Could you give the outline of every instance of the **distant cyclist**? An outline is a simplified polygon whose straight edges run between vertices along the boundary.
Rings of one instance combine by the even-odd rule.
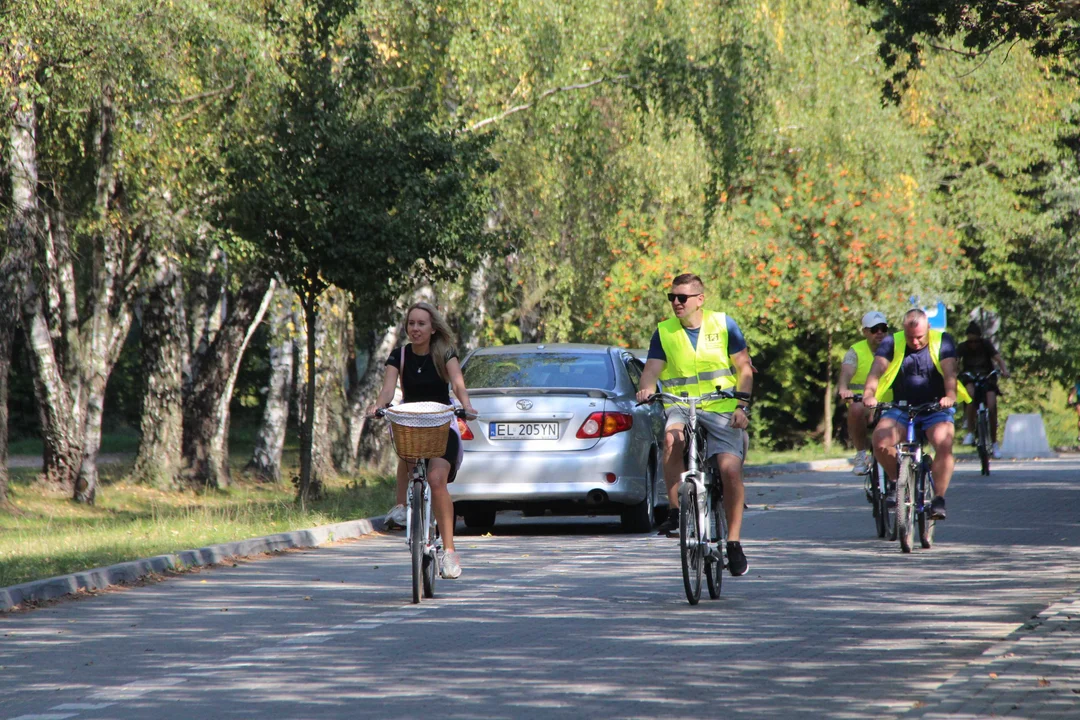
[[[845,401],[851,400],[855,394],[862,393],[874,359],[874,353],[888,332],[887,316],[878,311],[870,311],[863,316],[861,332],[864,339],[854,344],[847,352],[842,362],[838,385],[838,396]],[[849,402],[847,413],[848,432],[857,452],[854,461],[853,475],[864,475],[870,472],[872,457],[867,435],[867,426],[870,414],[866,412],[865,405],[861,402]],[[881,397],[883,402],[890,398]]]
[[[674,279],[668,298],[675,316],[660,323],[652,338],[637,397],[642,402],[655,392],[657,379],[663,381],[665,390],[673,394],[704,395],[717,389],[734,389],[749,394],[753,383],[753,368],[745,340],[736,322],[724,313],[704,310],[705,292],[702,280],[695,274],[681,274]],[[699,425],[707,431],[707,459],[716,457],[723,486],[725,512],[729,529],[727,549],[730,573],[737,577],[749,569],[740,539],[744,501],[743,466],[746,450],[746,428],[749,423],[749,410],[747,401],[731,399],[704,403],[697,416]],[[669,502],[669,515],[659,529],[662,534],[678,530],[679,484],[681,474],[686,471],[684,456],[684,429],[688,419],[684,410],[676,405],[667,408],[664,451],[664,472]]]
[[[971,403],[971,398],[957,380],[956,342],[949,333],[929,329],[926,313],[918,308],[905,313],[902,331],[884,339],[875,353],[875,360],[864,387],[864,403],[869,408],[875,407],[880,396],[891,389],[897,402],[906,401],[910,406],[938,402],[943,407],[940,411],[920,416],[916,421],[933,449],[932,469],[936,496],[931,503],[930,514],[931,519],[944,520],[946,516],[945,497],[954,469],[953,445],[955,404],[958,400]],[[893,409],[883,413],[873,434],[875,456],[884,469],[889,480],[896,483],[898,469],[895,445],[901,441],[902,424],[907,422],[907,414],[901,410]],[[895,495],[891,495],[890,504],[895,506]]]
[[[996,368],[1001,376],[1006,379],[1009,375],[1003,358],[991,342],[983,337],[982,328],[973,320],[966,328],[967,339],[957,346],[957,354],[960,364],[960,370],[977,375],[986,375]],[[989,420],[992,443],[992,455],[996,458],[1001,457],[998,442],[997,404],[999,392],[996,376],[990,382],[986,392],[986,404],[989,414]],[[976,425],[976,404],[972,402],[967,404],[965,411],[967,432],[963,441],[963,445],[973,445],[975,441],[973,432]],[[974,383],[966,383],[967,393],[974,396]]]

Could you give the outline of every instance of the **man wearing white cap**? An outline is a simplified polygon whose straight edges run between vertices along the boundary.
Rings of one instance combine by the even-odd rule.
[[[878,311],[870,311],[863,316],[861,331],[865,339],[852,346],[847,352],[843,360],[838,385],[838,395],[845,401],[851,401],[855,393],[862,393],[866,379],[872,366],[875,352],[883,339],[888,335],[888,324],[885,315]],[[862,402],[850,402],[847,419],[849,435],[857,451],[854,461],[853,473],[857,475],[869,474],[873,457],[869,450],[867,431],[868,414]],[[868,489],[867,494],[868,500],[873,501]]]

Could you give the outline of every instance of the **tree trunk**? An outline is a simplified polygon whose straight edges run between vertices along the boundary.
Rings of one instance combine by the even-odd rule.
[[[305,319],[306,341],[306,359],[304,367],[305,379],[305,411],[301,426],[300,473],[298,488],[298,499],[302,508],[306,508],[306,502],[314,497],[318,489],[315,484],[318,479],[313,477],[313,440],[316,400],[316,334],[317,330],[318,294],[306,288],[301,298]]]
[[[235,382],[246,345],[269,307],[276,282],[253,277],[245,283],[229,305],[229,310],[219,330],[204,351],[193,355],[191,365],[199,370],[192,376],[191,391],[184,397],[184,454],[185,474],[195,483],[209,487],[222,488],[229,484],[228,449],[229,407]]]
[[[395,323],[377,335],[373,335],[360,351],[364,360],[362,374],[359,370],[355,361],[349,362],[348,423],[346,446],[347,453],[342,464],[342,470],[347,473],[354,473],[359,468],[361,455],[361,440],[367,426],[367,411],[375,401],[382,386],[385,367],[384,360],[397,345],[400,333],[400,323]]]
[[[824,404],[824,429],[823,444],[826,452],[831,451],[833,438],[833,394],[834,390],[833,381],[832,358],[833,338],[832,331],[827,331],[826,367],[826,378]]]
[[[316,391],[315,420],[313,426],[313,477],[322,483],[336,473],[335,448],[342,444],[346,435],[344,416],[346,411],[344,382],[346,367],[345,339],[348,334],[347,327],[351,324],[348,294],[336,287],[332,287],[323,292],[319,306],[317,326]]]
[[[486,301],[489,283],[489,276],[491,260],[489,256],[485,256],[478,265],[471,275],[464,310],[464,321],[462,325],[460,343],[463,357],[465,349],[476,348],[480,343],[487,314]]]
[[[270,376],[262,421],[256,440],[253,455],[246,468],[260,477],[273,482],[280,481],[283,448],[286,436],[294,373],[294,347],[298,319],[295,304],[296,295],[288,288],[280,287],[275,293],[269,314],[270,334]]]
[[[146,382],[141,415],[141,438],[132,475],[134,480],[162,489],[176,487],[183,462],[183,396],[182,389],[186,324],[183,285],[179,263],[166,252],[156,252],[151,259],[152,276],[142,317],[142,367]]]
[[[21,278],[20,294],[16,296],[28,344],[36,394],[42,423],[44,476],[68,492],[73,487],[79,452],[78,435],[75,424],[77,413],[63,379],[63,369],[53,344],[53,333],[48,319],[63,317],[60,312],[47,313],[42,297],[59,297],[50,281],[56,255],[51,246],[55,235],[46,229],[39,202],[36,139],[37,119],[35,105],[25,92],[17,90],[8,144],[7,168],[11,183],[12,205],[8,234],[11,250],[20,246],[30,259],[37,256],[40,268],[37,280],[26,271]],[[13,49],[11,59],[16,74],[21,76],[29,53],[29,45],[19,42]],[[13,88],[21,87],[16,76]]]
[[[29,264],[41,225],[37,202],[36,131],[36,115],[34,106],[26,92],[15,88],[15,101],[7,146],[8,154],[3,160],[6,167],[5,175],[10,179],[11,207],[6,229],[6,247],[0,247],[0,505],[7,505],[8,491],[9,416],[8,411],[9,382],[14,336],[29,277]],[[12,47],[11,59],[17,64],[25,62],[28,46],[23,42]]]
[[[118,176],[117,162],[120,154],[114,147],[115,115],[111,88],[106,88],[99,101],[99,124],[95,137],[95,148],[98,158],[95,200],[95,209],[100,229],[93,239],[92,263],[93,287],[89,304],[88,334],[81,338],[77,372],[84,395],[81,439],[82,451],[78,475],[75,483],[74,500],[93,505],[98,481],[97,458],[100,446],[106,384],[130,329],[133,274],[126,261],[125,250],[134,239],[110,221],[110,214],[123,206],[123,192]],[[130,245],[145,246],[144,242],[135,241]]]

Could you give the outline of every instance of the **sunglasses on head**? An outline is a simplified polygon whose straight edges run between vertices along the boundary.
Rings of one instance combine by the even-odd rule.
[[[868,328],[871,333],[884,333],[888,332],[888,324],[878,324]]]
[[[677,299],[681,304],[685,304],[689,298],[693,297],[697,297],[703,294],[702,293],[688,294],[667,293],[667,298],[669,302],[673,302]]]

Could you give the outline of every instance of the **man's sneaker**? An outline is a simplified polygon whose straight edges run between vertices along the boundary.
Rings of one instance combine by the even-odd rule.
[[[1001,453],[999,445],[997,442],[994,442],[991,449],[992,457],[996,459],[1001,459]]]
[[[854,459],[854,466],[852,472],[855,475],[865,475],[870,473],[872,457],[866,450],[858,450]]]
[[[657,528],[657,535],[666,535],[677,534],[679,530],[679,512],[678,508],[669,508],[667,517]]]
[[[930,509],[929,514],[930,519],[937,520],[945,520],[947,516],[945,506],[945,499],[941,495],[933,498]]]
[[[963,445],[972,446],[976,443],[972,432],[968,432],[964,437],[962,443]]]
[[[448,550],[443,552],[441,560],[441,577],[447,579],[454,579],[459,577],[462,572],[457,552],[452,550]]]
[[[740,576],[746,573],[748,569],[748,563],[739,541],[727,541],[727,547],[728,567],[732,576]]]
[[[396,504],[387,515],[384,521],[384,525],[387,529],[398,528],[405,528],[407,520],[407,511],[405,506],[401,504]]]

